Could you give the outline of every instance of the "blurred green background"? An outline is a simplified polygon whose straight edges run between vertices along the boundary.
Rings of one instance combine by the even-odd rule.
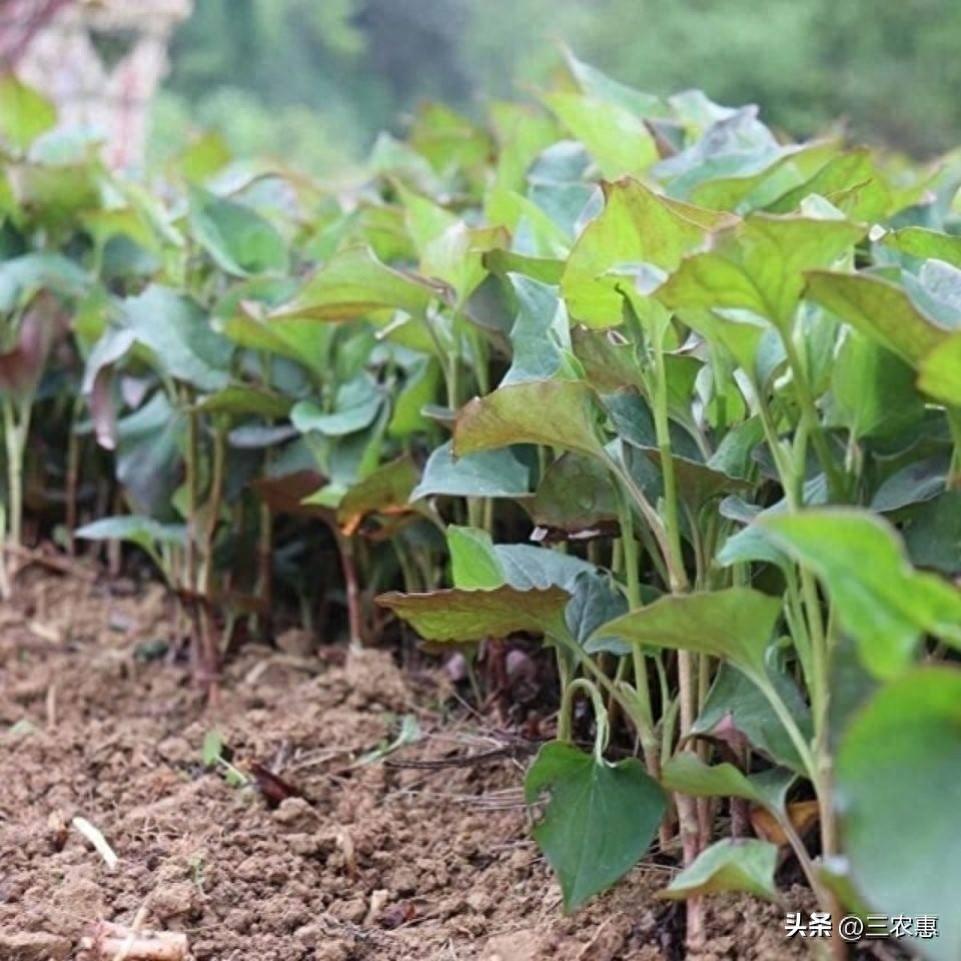
[[[479,116],[485,101],[534,91],[558,63],[557,41],[569,44],[577,55],[625,82],[658,94],[699,86],[714,99],[729,104],[760,103],[766,121],[798,137],[813,134],[837,118],[845,118],[854,139],[886,144],[923,158],[961,143],[961,3],[954,0],[489,0],[196,0],[196,11],[175,36],[171,51],[172,69],[154,109],[151,151],[155,160],[177,149],[198,127],[219,129],[240,155],[277,155],[316,172],[336,169],[363,155],[380,129],[401,130],[405,118],[422,100],[440,100]]]

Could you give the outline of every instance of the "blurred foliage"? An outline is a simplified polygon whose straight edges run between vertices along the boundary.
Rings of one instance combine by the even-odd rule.
[[[154,157],[174,151],[196,127],[217,127],[239,153],[275,153],[317,169],[329,169],[361,155],[378,132],[425,99],[436,99],[479,115],[481,98],[498,98],[544,83],[557,62],[555,42],[562,42],[624,82],[660,94],[696,86],[720,102],[759,102],[769,123],[798,135],[814,134],[836,116],[846,117],[855,138],[879,141],[924,157],[956,143],[961,135],[961,61],[954,54],[961,39],[961,6],[948,0],[906,0],[884,4],[863,0],[770,0],[761,8],[750,0],[364,0],[197,0],[197,11],[174,39],[172,74],[155,110]]]

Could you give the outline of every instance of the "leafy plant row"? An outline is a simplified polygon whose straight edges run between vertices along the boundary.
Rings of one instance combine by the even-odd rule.
[[[828,137],[788,143],[761,124],[755,108],[723,108],[694,91],[663,100],[626,87],[570,56],[539,104],[493,104],[486,127],[434,105],[418,113],[405,142],[382,136],[355,183],[324,186],[287,170],[231,163],[216,138],[201,138],[155,183],[121,178],[104,169],[90,143],[55,132],[53,109],[10,77],[0,87],[3,351],[0,366],[5,466],[6,594],[25,550],[23,512],[72,538],[132,541],[148,553],[179,598],[202,676],[212,680],[240,625],[265,629],[277,590],[298,601],[308,624],[342,604],[353,643],[365,643],[399,619],[433,648],[461,651],[470,664],[513,635],[538,636],[555,655],[560,688],[556,737],[542,747],[526,778],[528,801],[544,806],[534,831],[572,910],[622,876],[655,844],[682,863],[663,896],[688,901],[688,945],[703,943],[702,896],[737,889],[774,899],[778,865],[793,858],[825,910],[939,916],[941,937],[914,946],[933,961],[954,961],[961,952],[961,838],[955,821],[961,764],[961,362],[961,243],[955,199],[961,172],[956,156],[927,169]],[[608,761],[611,731],[627,725],[638,756]],[[584,705],[593,713],[593,750],[584,751],[573,734]]]

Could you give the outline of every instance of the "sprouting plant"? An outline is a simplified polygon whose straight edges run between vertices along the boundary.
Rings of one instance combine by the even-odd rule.
[[[205,735],[201,752],[201,759],[204,766],[221,770],[227,783],[233,787],[245,787],[251,783],[250,778],[230,762],[225,756],[225,745],[221,734],[216,729],[211,729]]]

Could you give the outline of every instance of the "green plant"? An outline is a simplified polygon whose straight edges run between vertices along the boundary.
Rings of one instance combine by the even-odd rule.
[[[475,690],[484,693],[475,664],[494,665],[511,636],[542,637],[554,660],[559,699],[555,733],[527,772],[526,797],[543,811],[534,829],[572,910],[617,880],[653,843],[680,865],[664,896],[687,900],[688,946],[704,944],[703,897],[727,889],[776,896],[777,838],[750,837],[749,808],[771,819],[825,910],[939,913],[942,937],[915,946],[934,961],[956,958],[961,933],[949,895],[958,873],[950,788],[958,776],[957,661],[961,635],[961,246],[956,234],[957,164],[918,170],[832,139],[783,144],[749,110],[721,107],[695,92],[664,99],[629,89],[571,57],[541,105],[496,105],[487,129],[440,107],[421,112],[406,143],[383,137],[372,152],[365,183],[348,201],[285,169],[236,170],[210,141],[196,143],[167,174],[162,204],[147,189],[92,168],[107,186],[95,213],[71,206],[52,233],[23,234],[20,206],[7,217],[20,245],[57,236],[71,250],[83,297],[35,284],[67,307],[94,435],[111,454],[88,468],[118,516],[93,519],[78,536],[133,541],[164,571],[194,645],[197,677],[212,688],[240,620],[267,634],[273,609],[288,601],[317,629],[343,627],[352,645],[368,643],[406,621],[432,648],[464,653]],[[43,391],[30,389],[3,430],[9,452],[27,450]],[[78,363],[51,354],[45,378],[67,370],[59,401],[75,399]],[[817,806],[818,836],[799,834],[795,813]],[[19,513],[16,486],[8,481],[8,516]],[[638,756],[608,761],[612,742]],[[881,770],[888,749],[899,770]]]

